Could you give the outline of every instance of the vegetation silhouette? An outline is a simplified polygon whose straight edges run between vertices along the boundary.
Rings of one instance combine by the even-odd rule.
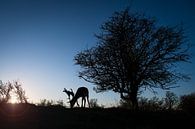
[[[185,73],[181,73],[178,68],[177,70],[176,64],[183,62],[189,62],[190,56],[188,52],[189,46],[185,39],[184,30],[182,26],[178,25],[173,27],[169,26],[162,26],[158,24],[154,18],[150,18],[140,14],[136,13],[130,13],[128,9],[120,12],[113,13],[115,14],[101,26],[101,33],[96,35],[98,42],[96,46],[82,51],[77,54],[74,59],[76,64],[81,66],[81,71],[79,72],[79,76],[86,81],[92,83],[96,85],[95,90],[99,92],[111,90],[120,94],[121,99],[130,101],[135,109],[139,108],[138,107],[138,94],[140,94],[142,90],[147,89],[153,90],[155,88],[160,88],[166,90],[172,88],[176,88],[172,85],[178,82],[178,80],[186,80],[190,79]]]
[[[172,92],[168,91],[166,92],[165,105],[166,105],[167,109],[172,110],[174,107],[175,105],[176,107],[179,100],[177,96],[175,96],[177,95]]]
[[[88,105],[90,108],[89,97],[89,92],[87,88],[85,87],[79,87],[77,90],[75,95],[72,99],[71,101],[70,99],[70,106],[72,109],[74,105],[80,97],[82,98],[81,107],[85,107],[86,103],[86,99],[87,99]]]
[[[54,105],[50,106],[38,106],[31,104],[19,103],[21,104],[6,104],[0,105],[0,120],[2,129],[50,129],[59,128],[76,129],[74,128],[81,129],[105,129],[109,128],[116,129],[120,129],[134,128],[141,129],[162,129],[166,128],[170,129],[177,128],[181,128],[194,129],[194,122],[195,118],[194,116],[194,112],[187,113],[179,110],[175,111],[166,110],[162,111],[135,111],[122,108],[66,108],[62,106],[58,106]]]
[[[0,103],[7,103],[10,99],[11,98],[10,93],[12,91],[13,87],[11,83],[10,82],[4,83],[0,80]]]
[[[139,110],[144,111],[155,111],[172,110],[181,110],[179,97],[174,93],[169,91],[167,91],[165,97],[161,98],[159,98],[155,96],[149,99],[144,97],[139,97],[138,100]],[[121,98],[119,107],[124,108],[131,109],[133,108],[131,103],[128,101],[122,99]]]
[[[147,129],[157,129],[171,128],[169,129],[178,128],[183,128],[194,129],[194,124],[195,116],[194,93],[187,95],[181,96],[179,101],[178,108],[174,108],[177,106],[176,103],[171,103],[174,110],[166,110],[170,108],[166,103],[167,99],[172,102],[173,98],[178,98],[174,93],[168,92],[164,99],[159,99],[155,97],[150,100],[145,98],[138,99],[138,103],[141,110],[137,111],[126,108],[130,106],[124,107],[120,106],[116,108],[97,108],[97,99],[92,99],[90,103],[92,104],[91,108],[67,108],[61,104],[61,101],[54,103],[54,101],[42,100],[40,104],[34,105],[36,104],[25,103],[25,101],[17,101],[20,103],[12,104],[8,101],[0,103],[0,125],[1,129],[51,129],[55,128],[82,129],[105,129],[109,128],[116,129],[138,128]],[[79,87],[75,96],[86,95],[86,87]],[[16,83],[12,83],[1,83],[0,93],[4,90]],[[6,97],[1,95],[1,100]],[[20,100],[19,96],[17,99]]]
[[[186,111],[195,111],[195,92],[192,93],[187,95],[185,95],[181,96],[180,99],[179,108]]]
[[[13,81],[13,83],[12,83],[8,81],[7,83],[3,83],[0,79],[0,103],[6,103],[10,101],[11,97],[11,92],[13,95],[13,93],[17,96],[17,100],[21,103],[28,103],[28,98],[26,96],[25,91],[22,87],[19,81]]]
[[[25,90],[22,88],[21,84],[17,81],[14,82],[14,87],[16,95],[17,95],[18,99],[20,102],[21,103],[28,103],[28,102],[27,98],[25,94]]]
[[[90,99],[89,104],[91,109],[92,108],[103,108],[102,104],[101,106],[96,102],[99,100],[95,99]]]

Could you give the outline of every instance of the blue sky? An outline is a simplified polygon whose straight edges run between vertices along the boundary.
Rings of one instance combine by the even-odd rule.
[[[190,42],[194,43],[195,39],[194,37],[195,31],[194,25],[195,21],[194,8],[195,4],[194,0],[134,0],[0,0],[0,61],[0,78],[3,82],[15,80],[20,80],[30,101],[37,102],[44,98],[48,99],[57,100],[61,99],[66,100],[67,96],[62,91],[65,86],[68,89],[73,88],[74,92],[79,86],[87,86],[90,90],[90,94],[91,98],[97,98],[99,103],[109,105],[118,102],[119,96],[111,92],[100,93],[98,94],[93,91],[93,85],[82,80],[77,77],[77,73],[80,67],[74,65],[73,58],[80,51],[95,45],[97,41],[94,34],[99,32],[100,25],[110,17],[116,11],[124,10],[128,5],[131,11],[135,12],[144,13],[149,16],[155,17],[158,19],[158,23],[164,25],[176,25],[182,23],[186,30],[186,34]],[[195,59],[194,56],[194,45],[190,50],[192,55],[191,64],[183,64],[179,66],[181,71],[190,74],[192,79],[189,82],[181,83],[181,87],[173,90],[176,94],[181,95],[195,91],[195,84],[194,79],[195,75],[194,64]],[[155,96],[147,92],[143,95],[150,96]],[[163,95],[165,92],[159,92],[159,95]]]

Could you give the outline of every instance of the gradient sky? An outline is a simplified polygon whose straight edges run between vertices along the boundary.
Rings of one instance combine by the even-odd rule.
[[[62,91],[65,86],[68,89],[72,88],[74,91],[81,86],[87,86],[90,90],[90,98],[97,98],[100,104],[112,105],[118,102],[119,96],[111,92],[100,93],[98,94],[93,91],[93,85],[82,80],[76,76],[80,66],[75,66],[73,60],[74,56],[80,51],[95,45],[97,41],[94,34],[99,32],[100,25],[104,22],[116,11],[124,10],[128,5],[131,11],[139,12],[157,18],[159,24],[166,25],[171,25],[184,24],[189,42],[194,43],[195,27],[194,28],[195,18],[195,2],[192,0],[0,0],[0,79],[4,82],[15,80],[20,80],[24,89],[31,102],[38,102],[42,99],[55,100],[67,100],[67,96]],[[194,76],[195,78],[194,61],[195,47],[193,46],[190,51],[192,55],[191,64],[183,64],[179,66],[182,71],[190,74],[192,79],[188,82],[180,83],[181,87],[173,90],[177,95],[187,94],[195,91],[195,85]],[[147,97],[155,96],[152,94],[147,92],[143,94]],[[166,92],[159,92],[159,96],[164,94]]]

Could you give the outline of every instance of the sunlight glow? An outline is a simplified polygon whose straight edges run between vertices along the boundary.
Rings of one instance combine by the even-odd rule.
[[[10,101],[10,103],[14,104],[18,102],[17,97],[15,94],[11,94],[11,97],[9,101]]]

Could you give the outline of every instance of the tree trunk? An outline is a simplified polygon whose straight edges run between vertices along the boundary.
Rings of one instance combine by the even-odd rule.
[[[137,110],[138,108],[138,103],[137,96],[138,90],[137,86],[131,86],[130,99],[131,102],[134,110]]]
[[[133,109],[136,110],[138,109],[138,107],[137,94],[135,93],[131,93],[130,96],[130,100],[132,104]]]

